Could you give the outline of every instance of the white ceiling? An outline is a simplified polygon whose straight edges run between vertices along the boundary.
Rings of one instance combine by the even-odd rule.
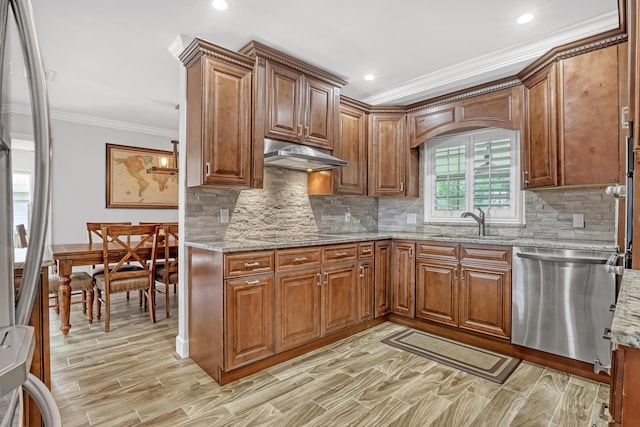
[[[293,0],[227,0],[230,8],[223,12],[213,9],[208,0],[113,0],[100,2],[83,0],[32,0],[37,30],[46,69],[52,70],[48,82],[50,105],[55,114],[70,120],[96,118],[137,124],[176,132],[178,125],[179,64],[167,49],[180,35],[197,36],[236,51],[251,40],[257,40],[333,73],[349,81],[341,93],[372,104],[406,104],[516,73],[553,46],[617,27],[617,0],[337,0],[311,1]],[[5,59],[5,79],[9,79],[9,89],[3,92],[3,111],[24,111],[29,98],[15,36],[10,36],[11,44]],[[515,24],[516,17],[525,12],[534,13],[535,19],[527,25]],[[362,76],[375,73],[376,80],[366,82]]]

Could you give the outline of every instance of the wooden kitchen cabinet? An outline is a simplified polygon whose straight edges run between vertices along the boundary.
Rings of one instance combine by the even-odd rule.
[[[339,112],[338,137],[335,144],[333,154],[337,157],[349,162],[348,166],[335,169],[334,176],[333,194],[352,195],[367,195],[367,114],[360,110],[341,105]]]
[[[515,86],[510,88],[501,89],[486,93],[463,97],[463,100],[456,97],[450,100],[444,99],[436,102],[426,101],[437,105],[412,106],[409,115],[409,147],[417,147],[428,140],[445,132],[456,131],[479,127],[497,127],[509,129],[520,129],[522,104],[522,87]]]
[[[374,317],[377,318],[388,314],[391,310],[391,284],[392,276],[391,272],[392,252],[392,246],[391,241],[376,241],[375,244],[374,277]]]
[[[624,346],[619,346],[612,354],[612,358],[610,398],[609,413],[610,411],[610,425],[615,426],[635,426],[640,425],[640,391],[637,384],[640,384],[640,349]]]
[[[511,248],[499,246],[457,244],[434,242],[418,243],[417,256],[416,299],[416,317],[422,319],[501,338],[510,338],[511,326]]]
[[[322,335],[328,334],[356,324],[358,319],[358,284],[357,263],[346,263],[348,264],[333,265],[324,267],[324,285],[322,288]]]
[[[391,312],[403,316],[411,318],[415,318],[415,264],[414,249],[415,245],[413,242],[401,241],[392,241],[392,257],[391,264],[392,268],[391,283]]]
[[[626,55],[621,55],[617,44],[608,47],[564,58],[553,63],[524,81],[525,91],[525,127],[523,141],[523,189],[556,186],[577,186],[615,183],[620,180],[620,154],[621,146],[619,138],[620,116],[619,83],[620,67],[626,67]]]
[[[276,348],[278,352],[309,342],[320,337],[322,332],[321,315],[321,295],[323,280],[320,268],[310,268],[292,272],[276,274],[276,331],[275,336]]]
[[[374,299],[375,277],[374,261],[371,259],[366,261],[359,261],[358,266],[358,322],[374,319]]]
[[[382,114],[372,113],[369,118],[369,148],[368,179],[370,196],[403,196],[407,195],[405,187],[409,181],[407,174],[410,161],[409,157],[410,153],[406,143],[406,137],[405,114]]]
[[[226,281],[226,316],[227,322],[225,339],[226,357],[226,367],[231,368],[274,354],[274,274],[267,274]]]
[[[216,186],[240,188],[249,188],[251,184],[253,162],[259,162],[260,166],[254,170],[262,171],[262,156],[252,156],[252,72],[255,60],[196,38],[180,57],[187,70],[187,128],[186,147],[187,159],[186,182],[188,187],[201,186]]]
[[[534,77],[528,81],[524,82],[525,91],[524,95],[525,103],[525,129],[522,141],[522,160],[523,185],[524,189],[558,185],[558,157],[556,83],[556,65],[554,63]]]
[[[340,89],[286,66],[267,61],[266,66],[267,85],[266,90],[266,99],[267,103],[265,136],[276,139],[290,141],[323,148],[332,149],[334,141],[335,123],[337,116]]]

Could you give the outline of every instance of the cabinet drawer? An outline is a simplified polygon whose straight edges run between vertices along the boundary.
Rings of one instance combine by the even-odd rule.
[[[511,265],[511,248],[503,246],[473,245],[462,244],[460,256],[461,263],[474,263],[481,262],[484,266],[487,262],[494,263]]]
[[[263,251],[261,252],[252,252],[229,255],[225,256],[225,277],[227,278],[274,271],[274,255],[273,251]]]
[[[277,271],[284,271],[296,269],[303,267],[317,266],[321,265],[321,254],[322,248],[318,247],[316,248],[307,248],[284,250],[278,250],[276,253],[276,267]]]
[[[417,258],[437,259],[453,261],[457,261],[458,249],[458,244],[452,243],[428,242],[419,242],[417,250]]]
[[[359,243],[359,258],[361,259],[366,258],[370,258],[374,256],[374,243],[372,242],[365,242],[363,243]]]
[[[340,245],[325,247],[323,251],[323,264],[340,262],[347,261],[357,260],[358,254],[358,245],[354,243],[355,244]]]

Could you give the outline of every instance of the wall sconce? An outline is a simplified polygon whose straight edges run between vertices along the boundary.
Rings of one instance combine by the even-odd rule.
[[[172,140],[173,148],[172,163],[174,167],[168,167],[168,160],[165,156],[160,158],[160,166],[153,166],[147,169],[147,173],[165,174],[172,175],[177,175],[179,172],[178,167],[178,151],[177,146],[180,141]]]

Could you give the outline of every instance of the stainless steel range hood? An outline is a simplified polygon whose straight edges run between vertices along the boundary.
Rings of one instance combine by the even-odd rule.
[[[331,169],[348,166],[349,162],[332,156],[321,151],[307,146],[267,139],[264,139],[264,162],[265,166],[274,166],[291,169],[310,171],[315,171]]]

